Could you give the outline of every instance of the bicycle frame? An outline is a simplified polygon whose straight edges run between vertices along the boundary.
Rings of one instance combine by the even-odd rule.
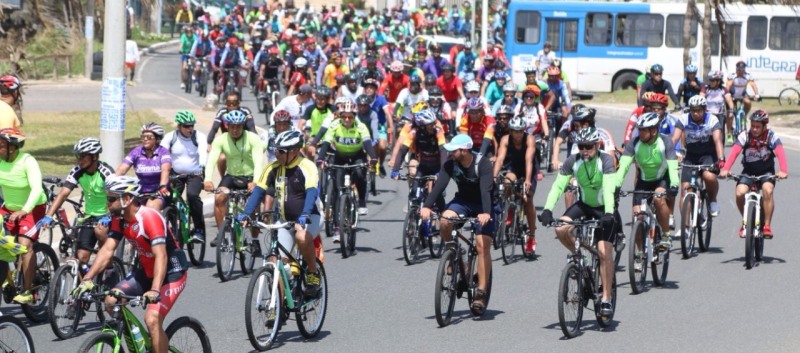
[[[445,242],[446,247],[455,246],[456,252],[456,261],[460,263],[459,269],[461,278],[469,281],[475,274],[473,271],[473,261],[477,261],[477,249],[474,244],[475,240],[475,227],[479,224],[477,218],[467,218],[457,217],[451,218],[440,216],[439,219],[445,219],[453,223],[453,228],[451,232],[452,237],[450,241]],[[468,238],[463,235],[461,230],[466,228],[470,230],[470,237]],[[477,286],[474,287],[470,286],[467,290],[471,293],[477,290]],[[466,243],[467,249],[465,252],[462,245],[459,239]],[[466,267],[463,256],[466,251],[467,258]]]
[[[286,263],[297,263],[300,273],[295,278],[305,278],[305,270],[298,260],[293,255],[293,251],[287,250],[279,241],[277,236],[272,236],[270,240],[270,248],[269,255],[265,256],[264,264],[273,263],[273,278],[280,278],[280,281],[273,281],[272,286],[271,293],[278,293],[279,289],[279,283],[282,283],[283,295],[286,301],[286,305],[289,310],[294,310],[306,304],[297,304],[293,295],[289,277],[285,268],[283,258],[289,259]],[[288,222],[271,226],[261,222],[257,222],[258,227],[265,230],[286,229],[294,237],[294,222]],[[281,304],[278,301],[278,296],[272,296],[269,305],[268,310],[274,310],[276,306]],[[259,290],[258,297],[260,303],[262,295],[260,288],[262,288],[262,282],[258,286]],[[267,260],[274,257],[274,260]],[[310,300],[307,304],[311,304]]]
[[[702,207],[701,200],[706,197],[705,183],[702,174],[706,171],[710,170],[715,167],[712,165],[692,165],[682,164],[681,168],[691,168],[693,170],[689,186],[686,190],[683,200],[684,201],[690,198],[694,198],[694,209],[692,212],[692,221],[690,225],[692,227],[696,227]]]
[[[107,321],[101,331],[102,332],[114,334],[114,340],[115,352],[122,345],[123,338],[128,349],[128,352],[135,353],[151,352],[152,348],[152,343],[151,338],[147,329],[138,319],[128,307],[142,306],[145,305],[142,297],[129,296],[119,293],[113,295],[121,299],[129,300],[127,302],[114,304],[111,315],[111,320]],[[144,350],[137,350],[132,332],[134,326],[138,327],[143,339],[144,346]],[[84,294],[83,301],[99,300],[110,294],[110,292],[102,292],[104,293]]]
[[[655,230],[658,224],[657,218],[653,211],[656,208],[652,204],[654,197],[665,197],[667,193],[657,193],[653,191],[633,191],[624,193],[624,195],[633,194],[638,194],[649,197],[643,197],[640,203],[640,210],[632,215],[634,219],[641,217],[646,226],[649,235],[646,238],[646,244],[642,244],[647,256],[646,262],[655,262],[654,246],[653,245]],[[631,233],[633,237],[635,235],[636,229],[631,228]]]
[[[734,136],[738,136],[738,134],[747,129],[743,98],[734,98],[734,111],[733,130]]]

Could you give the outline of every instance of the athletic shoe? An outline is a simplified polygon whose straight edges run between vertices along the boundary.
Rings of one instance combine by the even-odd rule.
[[[772,239],[773,237],[773,233],[770,226],[765,224],[763,227],[762,234],[765,239]]]
[[[364,207],[359,207],[358,210],[358,214],[362,216],[367,215],[368,213],[368,208]]]
[[[600,315],[603,316],[607,317],[613,314],[613,308],[612,304],[606,301],[602,301],[600,305]]]
[[[31,304],[33,301],[33,294],[29,291],[31,290],[27,290],[15,296],[12,301],[15,303],[24,305],[27,304]]]
[[[529,237],[526,243],[525,250],[526,254],[527,253],[535,254],[536,245],[537,245],[535,238],[531,237]]]
[[[710,202],[710,212],[712,217],[718,217],[720,213],[720,211],[719,206],[717,202]]]

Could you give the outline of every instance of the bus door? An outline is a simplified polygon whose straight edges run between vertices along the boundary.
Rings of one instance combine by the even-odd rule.
[[[577,86],[578,70],[579,60],[576,59],[578,42],[578,18],[573,18],[550,17],[546,19],[546,41],[551,44],[551,49],[555,55],[561,62],[561,69],[569,80],[573,89]],[[558,10],[553,13],[559,15]]]

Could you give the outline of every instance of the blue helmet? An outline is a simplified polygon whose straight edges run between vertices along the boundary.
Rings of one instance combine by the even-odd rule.
[[[415,114],[415,119],[416,123],[420,126],[424,126],[435,123],[436,121],[436,117],[434,113],[427,109],[425,109]]]
[[[224,119],[227,124],[231,124],[235,125],[244,124],[246,120],[246,116],[242,111],[238,110],[233,110],[224,115]]]

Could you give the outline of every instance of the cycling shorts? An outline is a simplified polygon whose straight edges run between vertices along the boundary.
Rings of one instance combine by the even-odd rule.
[[[295,239],[293,235],[289,230],[283,229],[278,229],[277,232],[278,236],[278,240],[281,245],[288,250],[292,251],[295,244]],[[309,216],[310,222],[307,226],[306,230],[313,238],[318,237],[320,233],[322,224],[322,219],[321,215],[317,214],[313,214]],[[281,251],[284,256],[287,255]]]
[[[565,211],[564,216],[568,217],[573,220],[579,219],[582,217],[586,217],[586,219],[601,219],[605,213],[604,206],[596,207],[591,207],[580,201],[576,201]],[[598,232],[595,232],[595,242],[600,241],[604,241],[613,242],[615,232],[613,232],[615,224],[613,221],[610,225],[603,225],[602,231]]]
[[[185,62],[189,60],[190,56],[187,54],[181,54],[181,62]]]
[[[84,219],[82,223],[88,225],[79,227],[77,235],[77,245],[78,249],[88,250],[90,251],[94,249],[97,243],[97,239],[94,232],[94,227],[89,225],[97,222],[100,217],[91,216]]]
[[[416,176],[432,176],[436,175],[440,172],[441,164],[437,155],[437,159],[426,159],[414,158],[418,160],[417,172]]]
[[[221,180],[218,186],[227,188],[231,190],[245,190],[248,188],[248,184],[253,181],[251,177],[241,176],[234,176],[226,174]]]
[[[466,217],[477,217],[477,215],[483,213],[482,205],[478,203],[472,203],[463,201],[456,195],[453,200],[450,201],[445,208],[454,212],[459,215],[462,215]],[[483,226],[477,225],[475,230],[477,235],[478,234],[489,236],[493,238],[495,233],[496,225],[494,217]]]
[[[684,159],[683,163],[690,165],[715,165],[718,160],[715,155],[705,155],[695,156],[687,155]],[[690,182],[694,169],[690,168],[681,168],[681,183]]]
[[[653,181],[645,181],[638,179],[636,180],[634,190],[639,191],[654,191],[658,188],[668,189],[670,184],[669,177],[668,173],[664,173],[666,174],[660,179]],[[640,206],[642,199],[646,196],[639,194],[634,194],[632,199],[633,201],[633,206]]]
[[[738,181],[737,185],[744,185],[748,186],[748,188],[758,182],[756,179],[745,177],[740,177],[739,181]],[[774,188],[775,184],[774,181],[764,180],[766,181],[762,181],[762,185],[766,183],[772,184]],[[766,173],[764,174],[760,174],[763,175],[771,175],[775,173]],[[743,174],[747,174],[745,173],[743,172]]]
[[[162,285],[159,290],[160,294],[160,302],[153,304],[148,304],[146,310],[151,311],[157,311],[163,318],[167,315],[178,298],[186,286],[187,271],[166,274]],[[143,269],[138,269],[131,273],[124,279],[114,286],[114,290],[118,290],[129,296],[140,296],[151,289],[152,279],[147,277]]]
[[[378,131],[378,135],[376,140],[380,139],[387,140],[388,138],[386,123],[381,123],[379,126]]]
[[[29,231],[34,228],[38,221],[46,215],[46,204],[42,204],[34,207],[32,211],[16,221],[10,221],[8,216],[15,212],[8,209],[4,206],[0,207],[0,213],[4,218],[4,225],[7,235],[16,235],[25,237],[30,239],[33,241],[37,241],[40,230],[37,229],[32,235],[24,235]]]

